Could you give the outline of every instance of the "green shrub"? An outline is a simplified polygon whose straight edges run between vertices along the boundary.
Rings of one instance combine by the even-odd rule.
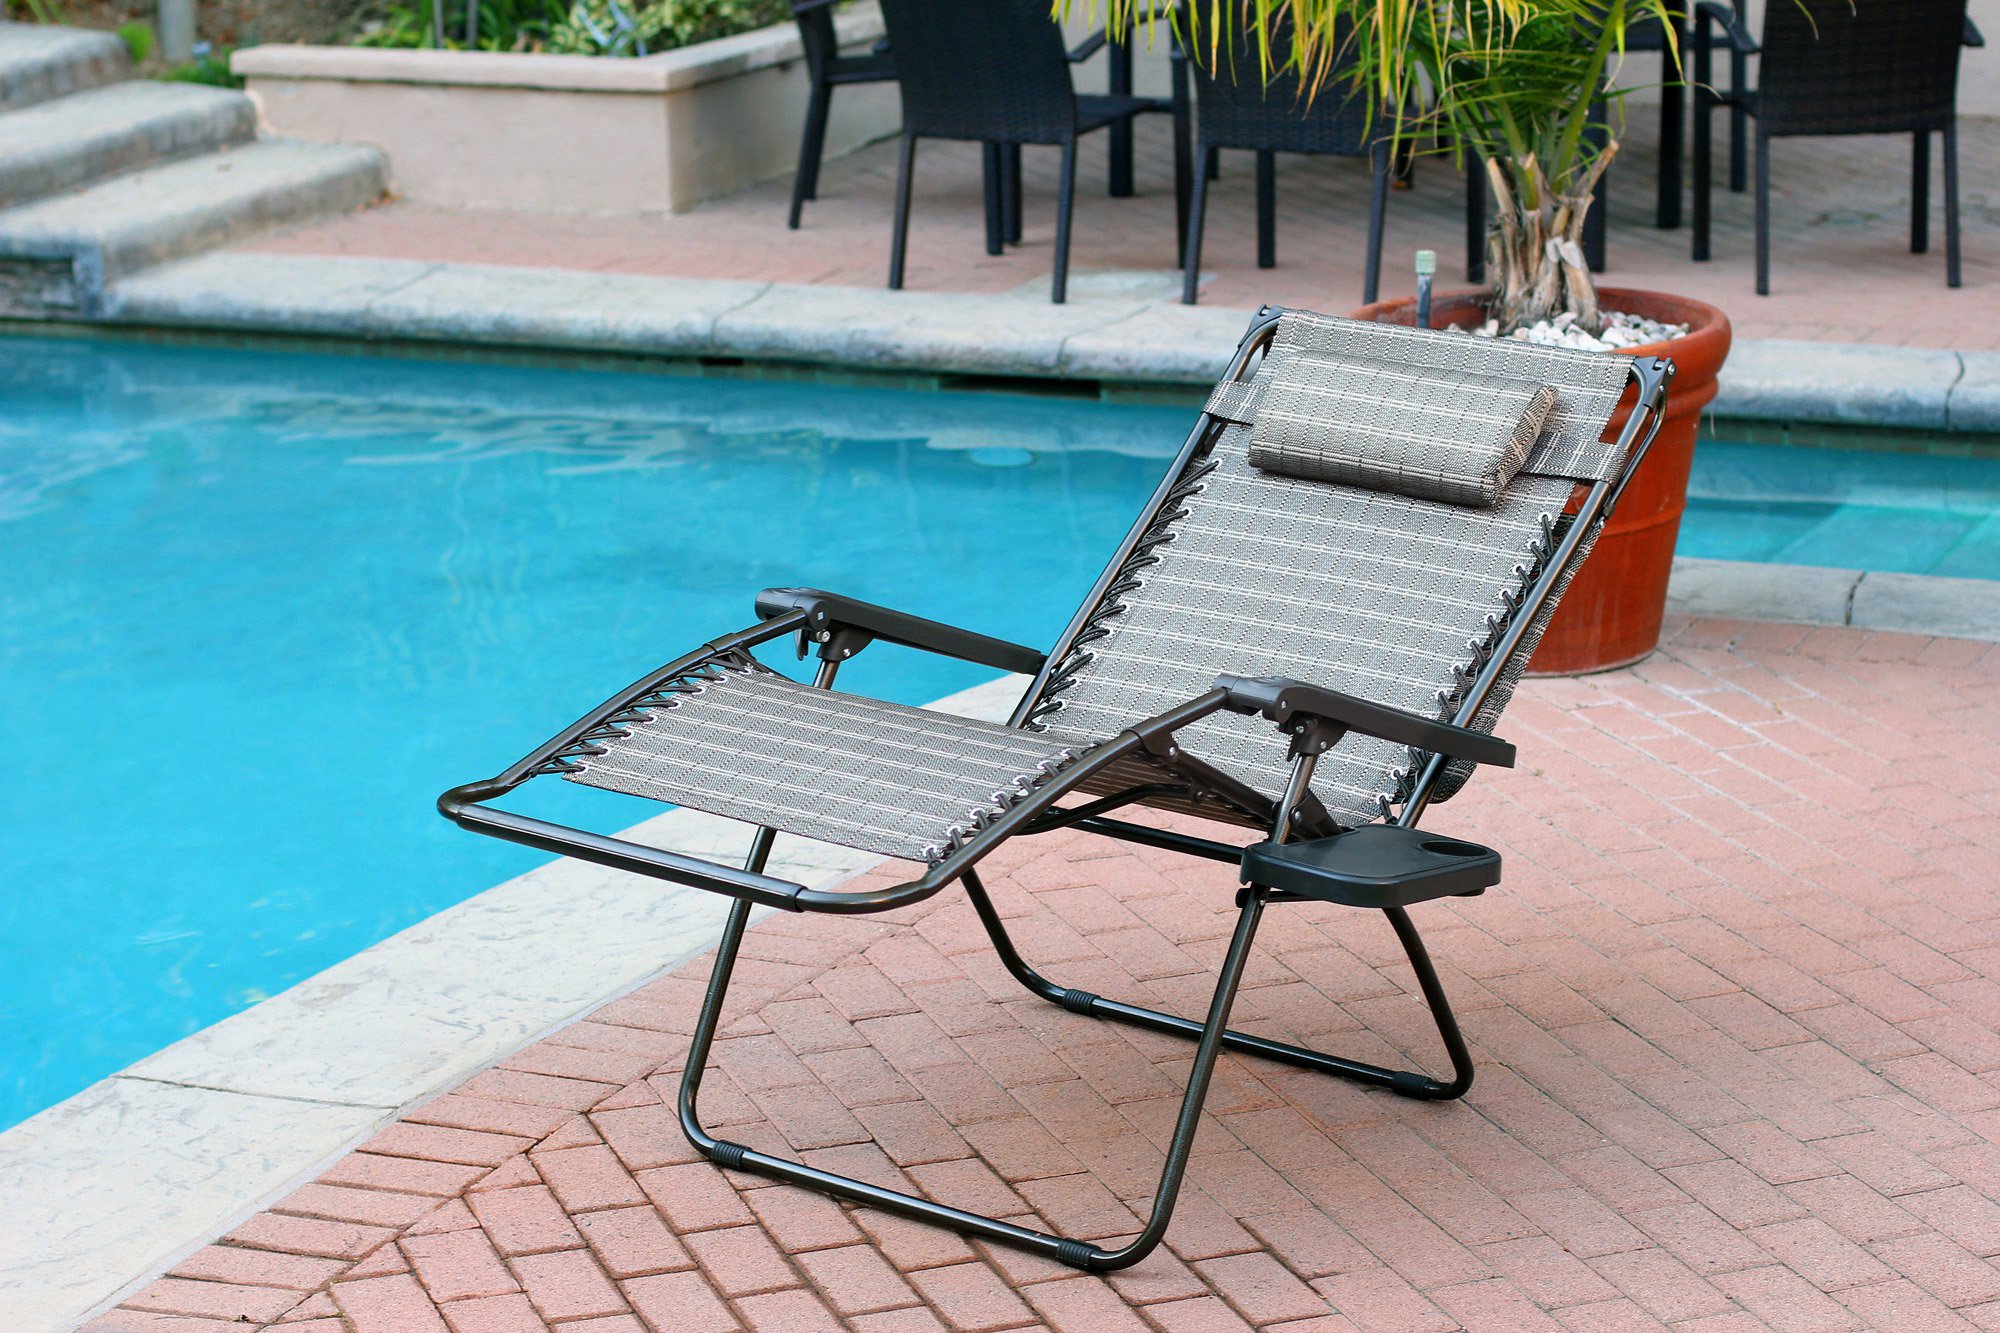
[[[135,21],[122,24],[116,31],[125,43],[134,64],[142,64],[152,52],[155,38],[152,27],[145,22]]]
[[[789,0],[483,0],[479,8],[477,41],[466,42],[463,0],[444,0],[446,48],[503,51],[544,50],[557,53],[632,56],[667,50],[759,28],[789,17]],[[434,0],[418,0],[413,4],[392,0],[377,26],[355,39],[357,45],[384,47],[427,47],[435,45]]]

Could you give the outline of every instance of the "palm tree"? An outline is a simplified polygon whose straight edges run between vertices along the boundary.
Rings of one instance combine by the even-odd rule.
[[[1190,0],[1167,15],[1192,58],[1213,69],[1239,32],[1253,34],[1264,70],[1289,66],[1315,95],[1335,81],[1377,108],[1399,147],[1476,152],[1484,161],[1498,210],[1489,242],[1490,310],[1503,334],[1568,311],[1587,332],[1602,328],[1602,315],[1580,243],[1596,183],[1619,149],[1615,138],[1589,133],[1595,106],[1620,94],[1606,88],[1607,73],[1621,56],[1627,25],[1649,16],[1666,21],[1668,0]],[[1151,0],[1084,0],[1089,17],[1120,33],[1159,21]],[[1056,0],[1059,14],[1071,9],[1073,0]]]

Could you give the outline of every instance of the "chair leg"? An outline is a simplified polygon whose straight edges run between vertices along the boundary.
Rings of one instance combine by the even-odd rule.
[[[1378,298],[1386,206],[1392,171],[1389,148],[1379,140],[1371,151],[1371,193],[1364,281],[1364,304],[1373,304]]]
[[[1697,262],[1710,259],[1712,191],[1712,116],[1716,100],[1704,81],[1697,81],[1694,97],[1692,135],[1692,237],[1691,258]]]
[[[1175,178],[1176,236],[1176,255],[1185,255],[1188,239],[1188,223],[1193,187],[1193,163],[1190,80],[1185,59],[1176,56],[1171,62],[1171,96],[1173,127],[1173,158]]]
[[[892,227],[892,246],[888,287],[899,290],[903,287],[912,190],[916,137],[906,131],[901,138],[898,167],[898,175]]]
[[[1108,128],[1108,192],[1111,197],[1124,198],[1134,196],[1134,121],[1129,115],[1112,123]],[[1111,43],[1107,52],[1108,76],[1108,92],[1115,96],[1131,94],[1133,79],[1133,51],[1130,40]]]
[[[789,229],[798,229],[801,224],[803,202],[817,197],[817,183],[831,98],[831,85],[814,83],[810,94],[795,177],[788,220]]]
[[[1769,295],[1770,205],[1770,137],[1760,130],[1755,137],[1755,290],[1758,295]]]
[[[1911,231],[1910,248],[1913,254],[1927,253],[1929,236],[1930,134],[1925,131],[1918,131],[1913,136],[1912,167]]]
[[[1023,233],[1022,187],[1022,146],[1018,143],[1005,144],[1002,156],[1003,193],[1003,213],[1005,238],[1008,244],[1020,244]]]
[[[1749,134],[1747,102],[1748,92],[1747,57],[1740,52],[1731,52],[1730,189],[1732,193],[1742,193],[1746,187],[1746,157]]]
[[[1684,141],[1687,113],[1686,87],[1670,53],[1662,52],[1664,82],[1660,92],[1659,156],[1656,180],[1656,228],[1666,230],[1677,229],[1681,222]],[[1676,23],[1677,48],[1684,62],[1691,36],[1686,23]]]
[[[1426,948],[1405,908],[1384,909],[1409,959],[1453,1067],[1453,1077],[1448,1083],[1418,1071],[1394,1070],[1232,1030],[1221,1033],[1221,1044],[1228,1049],[1367,1084],[1420,1100],[1449,1100],[1462,1096],[1472,1084],[1476,1069]],[[1030,992],[1069,1011],[1091,1017],[1104,1018],[1171,1035],[1208,1037],[1207,1026],[1175,1015],[1104,998],[1090,992],[1066,987],[1043,976],[1021,957],[990,898],[974,874],[963,877],[969,895],[1005,968]]]
[[[986,252],[989,256],[1000,256],[1004,251],[1004,223],[1002,145],[990,141],[982,144],[983,199],[985,212]]]
[[[1466,280],[1471,283],[1483,283],[1486,279],[1487,222],[1486,218],[1487,184],[1483,166],[1476,153],[1468,148],[1465,152],[1466,164],[1465,175]]]
[[[1607,170],[1600,174],[1594,188],[1589,212],[1585,216],[1582,237],[1582,244],[1589,273],[1602,274],[1607,265],[1609,193],[1611,171]]]
[[[1194,152],[1194,161],[1198,166],[1192,182],[1186,240],[1183,250],[1183,304],[1196,304],[1205,226],[1205,216],[1210,178],[1208,166],[1218,152],[1198,138]]]
[[[1257,150],[1256,157],[1257,265],[1260,269],[1270,269],[1276,266],[1275,245],[1275,223],[1276,201],[1275,174],[1275,153],[1270,150]]]
[[[1607,169],[1599,175],[1594,188],[1590,209],[1585,217],[1581,240],[1589,273],[1601,273],[1605,271],[1607,254],[1609,195],[1611,170]],[[1603,103],[1593,107],[1587,134],[1592,147],[1602,150],[1608,139],[1607,113]]]
[[[1960,241],[1960,205],[1956,121],[1955,116],[1942,131],[1944,206],[1944,217],[1947,263],[1947,286],[1958,289],[1962,284]]]
[[[725,1168],[754,1172],[992,1241],[1014,1246],[1087,1271],[1102,1272],[1123,1269],[1141,1261],[1156,1248],[1168,1229],[1192,1151],[1202,1109],[1265,901],[1261,890],[1244,893],[1238,918],[1204,1024],[1189,1025],[1201,1034],[1149,1219],[1143,1231],[1122,1246],[1111,1248],[1045,1233],[778,1157],[711,1135],[699,1121],[698,1096],[749,915],[749,903],[739,900],[730,909],[690,1048],[678,1102],[679,1120],[690,1143],[708,1159]]]
[[[1076,174],[1077,144],[1073,139],[1063,144],[1058,196],[1058,209],[1051,302],[1060,304],[1065,302],[1068,275]]]

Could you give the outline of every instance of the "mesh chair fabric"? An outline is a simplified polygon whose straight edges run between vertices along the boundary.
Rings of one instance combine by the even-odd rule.
[[[1094,607],[1069,654],[1054,669],[1030,722],[1091,736],[1200,693],[1220,674],[1289,676],[1429,716],[1452,716],[1561,536],[1574,483],[1607,477],[1623,459],[1599,438],[1628,381],[1629,359],[1447,332],[1394,328],[1292,312],[1284,316],[1268,356],[1248,388],[1219,389],[1210,409],[1235,423],[1253,420],[1260,401],[1312,358],[1368,369],[1387,364],[1466,379],[1555,388],[1558,400],[1525,468],[1489,510],[1260,472],[1248,461],[1249,425],[1223,429]],[[1320,762],[1313,788],[1336,820],[1354,825],[1379,818],[1406,795],[1426,756],[1371,738],[1351,734]],[[1220,714],[1184,731],[1181,746],[1270,796],[1279,794],[1287,771],[1286,742],[1264,720]],[[1554,607],[1551,598],[1471,725],[1491,731]],[[1462,786],[1470,766],[1452,765],[1436,793],[1441,800]]]
[[[825,841],[908,860],[936,862],[1038,785],[1089,750],[1092,743],[1049,732],[1033,732],[801,685],[745,658],[702,676],[601,745],[601,753],[581,758],[569,778],[579,783],[692,807]]]
[[[1256,415],[1248,459],[1258,469],[1294,477],[1389,491],[1454,504],[1490,507],[1521,467],[1538,438],[1557,397],[1551,388],[1441,377],[1397,367],[1366,367],[1298,356],[1284,379],[1263,395]]]
[[[1557,406],[1525,469],[1488,510],[1270,474],[1249,465],[1250,426],[1224,423],[1189,461],[1050,674],[1023,727],[1011,728],[799,685],[741,656],[662,686],[597,736],[595,752],[578,757],[570,779],[901,858],[936,863],[1109,736],[1208,690],[1217,674],[1291,676],[1428,716],[1453,716],[1564,530],[1575,481],[1605,476],[1619,461],[1597,439],[1627,379],[1626,358],[1288,314],[1252,386],[1217,393],[1222,407],[1241,416],[1306,353],[1356,364],[1409,363],[1558,391]],[[1371,823],[1404,797],[1428,756],[1356,733],[1321,759],[1313,790],[1341,824]],[[1220,713],[1181,731],[1180,747],[1274,799],[1287,776],[1286,741],[1265,720]],[[1555,604],[1549,601],[1471,725],[1490,732]],[[1174,778],[1138,754],[1093,777],[1085,790],[1102,794]],[[1224,816],[1216,802],[1156,793],[1144,803]],[[1449,796],[1470,769],[1454,765],[1436,794]]]

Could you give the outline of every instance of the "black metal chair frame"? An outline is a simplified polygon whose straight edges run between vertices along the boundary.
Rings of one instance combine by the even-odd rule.
[[[661,685],[719,658],[794,635],[818,650],[817,686],[830,689],[840,664],[875,638],[1035,677],[1013,717],[1021,723],[1132,550],[1168,503],[1185,468],[1225,425],[1204,412],[1166,477],[1049,654],[829,594],[784,590],[759,597],[760,623],[714,641],[641,679],[492,779],[455,788],[439,798],[440,811],[465,829],[733,898],[692,1040],[678,1099],[679,1122],[692,1145],[718,1166],[766,1175],[1098,1272],[1127,1268],[1153,1251],[1168,1230],[1216,1060],[1224,1048],[1427,1100],[1459,1098],[1473,1082],[1474,1063],[1406,904],[1466,888],[1340,900],[1383,910],[1409,958],[1453,1070],[1449,1079],[1373,1065],[1233,1030],[1228,1021],[1264,908],[1302,895],[1253,881],[1239,892],[1237,921],[1205,1017],[1199,1021],[1071,988],[1042,975],[1016,949],[974,867],[1009,838],[1073,827],[1129,842],[1244,865],[1301,832],[1314,837],[1327,831],[1308,788],[1319,756],[1351,728],[1431,752],[1394,827],[1414,830],[1452,759],[1511,765],[1513,747],[1469,727],[1545,604],[1563,585],[1592,531],[1610,511],[1660,426],[1672,366],[1662,358],[1633,359],[1636,405],[1618,436],[1623,471],[1589,486],[1565,532],[1449,724],[1299,684],[1222,677],[1210,691],[1127,728],[1066,769],[914,880],[866,891],[817,890],[765,874],[775,830],[759,828],[741,868],[578,830],[487,805],[536,777],[556,774]],[[872,913],[920,903],[960,881],[1007,970],[1031,992],[1072,1012],[1195,1040],[1195,1054],[1149,1219],[1135,1238],[1113,1247],[1050,1234],[780,1157],[714,1135],[701,1124],[698,1096],[752,905],[840,914]],[[1069,807],[1059,803],[1094,776],[1140,751],[1270,830],[1271,842],[1250,848],[1110,817],[1110,812],[1160,792],[1159,786],[1134,788]],[[1290,779],[1276,803],[1181,750],[1175,732],[1224,709],[1261,713],[1293,736]],[[1270,342],[1282,311],[1267,308],[1253,321],[1226,375],[1242,381]]]
[[[907,51],[897,70],[906,116],[900,144],[888,287],[903,288],[917,141],[923,137],[981,142],[984,158],[987,252],[996,255],[1021,237],[1021,146],[1032,143],[1056,146],[1062,151],[1051,296],[1056,304],[1066,300],[1078,146],[1081,135],[1099,129],[1109,129],[1109,192],[1114,198],[1133,195],[1133,119],[1140,114],[1165,113],[1174,116],[1176,254],[1184,247],[1189,185],[1188,99],[1184,66],[1174,60],[1172,93],[1166,98],[1137,98],[1131,94],[1133,72],[1129,40],[1113,41],[1101,29],[1064,53],[1062,72],[1067,86],[1068,68],[1109,47],[1107,94],[1078,94],[1068,85],[1066,113],[1037,118],[1034,112],[1046,109],[1047,88],[1032,91],[1024,85],[1018,102],[996,117],[976,124],[956,106],[946,106],[956,91],[925,87],[922,81],[922,53]],[[992,55],[1024,71],[1036,69],[1032,42],[1022,41]]]
[[[800,228],[804,202],[816,199],[827,124],[835,87],[895,81],[895,64],[885,39],[877,42],[871,54],[862,57],[841,55],[832,11],[842,0],[792,0],[792,11],[798,26],[810,90],[788,217],[788,228]]]
[[[1730,190],[1740,192],[1745,188],[1746,162],[1743,121],[1755,118],[1755,289],[1758,295],[1769,295],[1771,140],[1776,137],[1808,137],[1906,131],[1912,134],[1911,253],[1926,253],[1929,248],[1930,139],[1936,132],[1942,141],[1947,287],[1961,287],[1960,212],[1956,107],[1891,128],[1827,129],[1789,126],[1791,107],[1764,108],[1748,80],[1748,57],[1762,54],[1762,46],[1749,32],[1738,4],[1734,9],[1714,0],[1702,0],[1696,7],[1692,258],[1699,262],[1712,258],[1712,114],[1718,106],[1728,106],[1732,119]],[[1718,45],[1728,48],[1731,78],[1726,94],[1714,87],[1711,50]],[[1961,46],[1982,47],[1985,40],[1969,16],[1963,20]],[[1829,87],[1816,90],[1823,100],[1838,104],[1842,89]]]
[[[1373,303],[1378,297],[1385,212],[1392,171],[1391,147],[1386,137],[1378,134],[1370,141],[1367,115],[1353,111],[1338,93],[1338,73],[1328,79],[1318,99],[1307,102],[1298,76],[1282,69],[1266,83],[1255,70],[1241,68],[1233,60],[1227,73],[1195,72],[1194,174],[1183,248],[1183,304],[1197,302],[1209,183],[1216,176],[1220,149],[1254,152],[1257,223],[1257,266],[1265,270],[1276,266],[1276,154],[1281,151],[1326,156],[1368,157],[1371,167],[1371,191],[1364,274],[1364,303]],[[1238,80],[1257,79],[1254,89]]]

